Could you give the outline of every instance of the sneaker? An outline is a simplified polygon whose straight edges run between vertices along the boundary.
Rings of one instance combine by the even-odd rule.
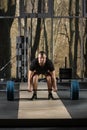
[[[49,99],[54,99],[53,95],[51,94],[53,93],[49,93],[48,98]]]
[[[33,94],[32,98],[30,99],[32,100],[37,99],[37,94]]]

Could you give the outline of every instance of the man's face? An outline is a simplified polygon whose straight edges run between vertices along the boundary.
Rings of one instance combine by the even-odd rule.
[[[38,62],[40,66],[44,66],[46,62],[46,55],[44,53],[43,55],[39,54],[38,57]]]

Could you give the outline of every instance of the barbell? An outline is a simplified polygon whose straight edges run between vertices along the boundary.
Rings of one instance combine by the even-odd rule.
[[[11,81],[7,81],[6,86],[6,90],[2,90],[2,91],[6,91],[7,97],[8,102],[9,101],[13,101],[14,99],[14,94],[15,92],[24,91],[29,91],[27,89],[23,89],[15,90],[15,82],[10,80]],[[73,100],[78,100],[79,98],[79,82],[77,80],[73,80],[71,81],[70,90],[70,99]],[[37,91],[48,91],[48,89],[37,89]],[[59,92],[59,89],[58,90]],[[62,90],[62,89],[61,88],[61,90]]]

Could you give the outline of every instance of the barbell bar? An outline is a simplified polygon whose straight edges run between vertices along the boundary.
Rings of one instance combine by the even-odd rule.
[[[7,81],[6,86],[6,90],[0,90],[2,92],[6,92],[7,96],[7,100],[12,101],[14,100],[14,94],[15,92],[24,91],[29,91],[27,89],[23,89],[15,90],[15,82],[10,80],[11,81]],[[70,92],[70,99],[73,100],[78,100],[79,98],[79,82],[77,80],[73,80],[71,81]],[[37,91],[48,91],[48,89],[37,89]],[[67,89],[58,89],[58,91],[61,90],[69,90]]]

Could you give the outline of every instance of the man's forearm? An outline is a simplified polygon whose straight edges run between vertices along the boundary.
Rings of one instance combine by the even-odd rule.
[[[57,87],[56,80],[54,77],[52,81],[53,83],[53,87],[57,88],[55,87]]]
[[[53,71],[52,76],[52,84],[54,89],[57,90],[57,86],[56,82],[55,71]]]
[[[30,70],[28,73],[28,87],[31,87],[32,83],[32,72]]]

